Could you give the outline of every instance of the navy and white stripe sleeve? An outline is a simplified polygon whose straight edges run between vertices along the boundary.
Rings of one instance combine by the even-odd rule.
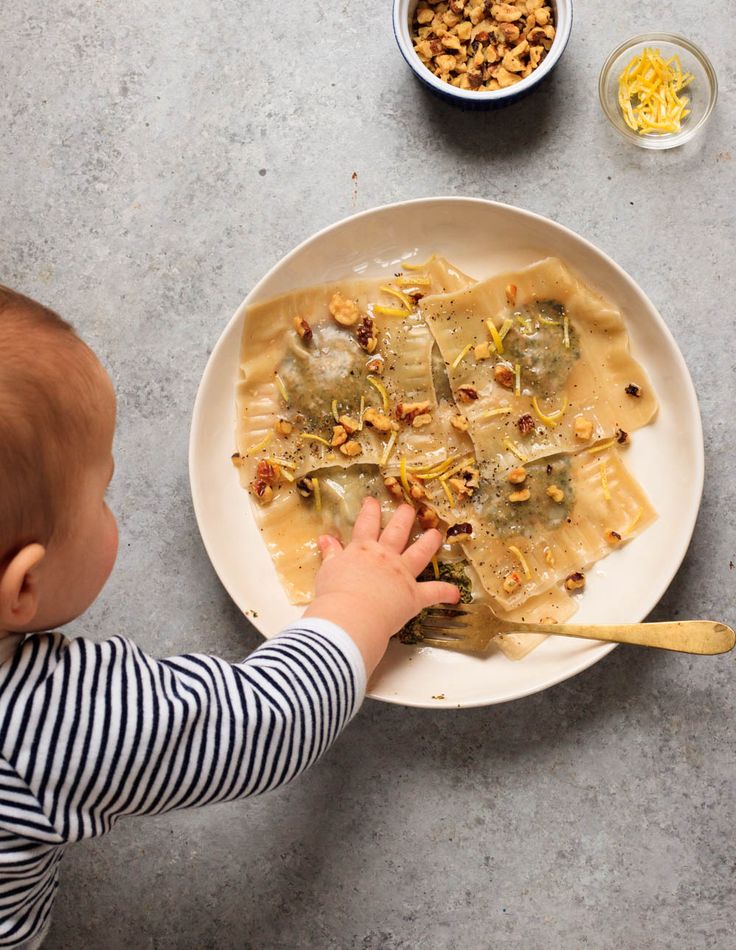
[[[83,639],[67,640],[56,633],[29,637],[15,655],[0,694],[0,757],[17,775],[18,793],[3,801],[2,824],[6,830],[50,844],[61,844],[106,833],[120,816],[158,813],[258,794],[288,782],[315,761],[329,747],[360,706],[365,692],[365,670],[359,651],[343,630],[325,621],[309,619],[292,626],[235,665],[211,656],[191,655],[153,660],[127,639],[118,636],[99,643]]]

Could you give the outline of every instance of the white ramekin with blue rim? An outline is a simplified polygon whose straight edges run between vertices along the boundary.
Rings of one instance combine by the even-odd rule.
[[[522,81],[504,89],[480,92],[458,88],[439,79],[423,63],[415,51],[411,38],[411,25],[418,0],[393,0],[393,24],[396,41],[405,60],[419,81],[444,100],[465,109],[490,109],[502,107],[517,101],[529,93],[550,74],[562,55],[568,42],[572,26],[573,0],[546,0],[554,11],[554,21],[556,32],[551,48],[538,68]]]

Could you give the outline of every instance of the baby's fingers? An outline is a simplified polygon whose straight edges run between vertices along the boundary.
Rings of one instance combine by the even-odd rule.
[[[439,549],[442,544],[442,534],[436,529],[430,529],[422,534],[417,540],[404,551],[402,559],[415,577],[427,566],[433,556]]]
[[[422,608],[431,606],[437,604],[457,604],[460,599],[460,590],[455,586],[448,583],[436,581],[418,583],[420,607]]]
[[[343,546],[337,538],[329,535],[323,535],[318,538],[318,547],[322,557],[322,561],[325,562],[343,550]]]
[[[402,504],[395,511],[382,533],[379,540],[381,544],[400,554],[404,549],[409,538],[416,514],[415,510],[411,505]]]
[[[376,541],[379,537],[381,518],[381,506],[377,499],[369,496],[364,499],[359,515],[356,520],[353,528],[352,539],[355,541]]]

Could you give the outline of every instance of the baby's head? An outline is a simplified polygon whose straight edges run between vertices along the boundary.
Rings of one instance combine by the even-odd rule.
[[[112,445],[115,421],[115,400],[111,381],[94,354],[59,316],[39,304],[0,285],[0,632],[23,632],[48,629],[74,619],[93,602],[112,570],[117,550],[117,526],[105,502],[105,492],[113,472]]]

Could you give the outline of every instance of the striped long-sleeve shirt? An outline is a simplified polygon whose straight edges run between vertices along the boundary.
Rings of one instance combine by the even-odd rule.
[[[358,650],[342,629],[324,621],[310,620],[289,628],[236,665],[211,656],[189,655],[160,660],[150,658],[129,640],[118,636],[102,642],[66,638],[59,633],[35,634],[20,640],[0,665],[0,948],[15,947],[45,931],[58,884],[58,869],[66,844],[109,832],[119,817],[158,813],[263,793],[293,779],[327,749],[360,706],[365,690],[365,670]]]

